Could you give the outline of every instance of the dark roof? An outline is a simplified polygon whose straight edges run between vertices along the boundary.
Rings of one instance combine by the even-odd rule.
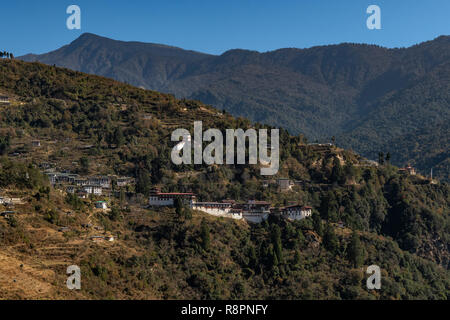
[[[185,195],[195,195],[192,193],[161,193],[159,192],[154,195],[165,195],[170,196]]]
[[[248,204],[265,205],[271,205],[271,203],[266,201],[265,201],[250,200],[249,199]]]
[[[227,206],[232,205],[232,203],[222,202],[196,202],[192,204],[195,205],[212,205]]]
[[[286,206],[281,209],[285,209],[299,207],[302,209],[312,209],[312,207],[308,206],[298,205],[300,204],[296,204],[294,205]]]

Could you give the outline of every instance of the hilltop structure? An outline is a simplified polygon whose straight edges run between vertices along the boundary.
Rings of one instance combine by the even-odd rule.
[[[191,209],[201,211],[208,214],[219,217],[224,217],[239,220],[243,219],[252,223],[260,223],[268,219],[270,213],[279,214],[283,217],[290,220],[300,220],[312,215],[312,208],[307,206],[293,205],[281,208],[278,210],[274,209],[269,201],[249,200],[245,203],[238,203],[234,200],[223,200],[220,202],[200,202],[196,201],[196,196],[192,193],[162,193],[156,188],[151,191],[149,199],[149,206],[154,207],[174,206],[177,198],[181,199],[185,205],[188,205]]]
[[[287,206],[281,209],[281,215],[285,218],[289,220],[300,220],[311,216],[312,214],[312,207],[308,206],[302,206],[297,204],[295,205]]]
[[[400,168],[398,171],[401,173],[412,175],[416,175],[416,170],[410,165],[408,165],[404,168]]]

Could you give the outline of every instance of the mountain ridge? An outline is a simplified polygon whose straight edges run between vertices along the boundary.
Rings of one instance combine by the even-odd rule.
[[[380,151],[392,153],[392,162],[398,165],[412,164],[425,173],[433,166],[437,175],[444,180],[449,180],[450,166],[447,161],[422,161],[423,155],[408,151],[406,157],[395,153],[392,143],[400,137],[418,132],[425,125],[425,131],[430,132],[448,118],[448,112],[450,84],[447,76],[450,57],[450,36],[443,36],[405,48],[388,48],[366,44],[343,43],[336,45],[316,46],[304,49],[286,48],[265,52],[237,49],[228,50],[220,55],[211,55],[169,46],[112,40],[92,34],[84,34],[69,45],[47,54],[21,57],[25,61],[37,61],[108,77],[140,87],[173,94],[177,97],[199,100],[230,112],[236,116],[243,116],[256,121],[284,127],[294,134],[303,133],[311,140],[328,141],[335,135],[338,144],[355,150],[370,158],[376,158]],[[406,124],[402,119],[406,112],[391,112],[390,108],[401,109],[406,102],[417,112]],[[428,83],[438,89],[433,91],[428,88],[422,97],[423,83]],[[448,149],[447,139],[443,140],[438,149]],[[415,142],[407,142],[406,150],[414,150]],[[417,137],[418,143],[422,143],[422,137]]]

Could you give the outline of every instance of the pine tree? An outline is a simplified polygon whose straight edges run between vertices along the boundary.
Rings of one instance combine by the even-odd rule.
[[[125,201],[125,193],[123,189],[121,189],[120,192],[120,197],[119,199],[120,203],[120,207],[123,208]]]
[[[350,243],[347,249],[347,254],[348,260],[355,266],[353,267],[358,267],[362,265],[364,257],[363,252],[363,248],[360,242],[360,240],[359,236],[356,231],[353,231],[351,238]]]
[[[384,154],[383,152],[379,152],[378,157],[378,161],[380,165],[383,165],[384,163]]]
[[[118,147],[122,146],[125,142],[125,138],[123,134],[122,129],[119,127],[117,127],[114,132],[114,144]]]
[[[297,250],[295,251],[294,260],[294,265],[297,266],[299,265],[301,261],[301,257],[299,251]]]
[[[313,222],[313,227],[316,232],[319,236],[322,236],[323,232],[323,226],[321,216],[316,213],[315,212],[312,216]]]
[[[150,173],[145,169],[140,169],[138,172],[137,176],[136,187],[136,191],[145,195],[148,195],[150,191],[151,187],[151,182]]]
[[[304,243],[305,242],[305,238],[302,231],[300,230],[298,230],[297,235],[297,239],[298,247],[301,247]]]
[[[207,221],[203,219],[201,223],[201,228],[200,232],[201,240],[201,245],[204,250],[208,251],[210,247],[210,231],[208,226],[206,222]]]
[[[390,152],[387,152],[386,157],[386,163],[390,164],[388,163],[390,163],[391,156]]]
[[[338,203],[335,195],[332,191],[328,191],[326,195],[322,198],[319,210],[322,218],[327,220],[328,221],[336,221],[338,218],[337,207],[338,209]]]
[[[190,207],[185,207],[183,211],[184,218],[187,220],[193,219],[192,218],[192,211]]]
[[[329,251],[334,254],[336,254],[339,246],[339,242],[333,228],[330,223],[327,223],[325,231],[323,238],[323,243],[325,248]]]
[[[181,199],[177,197],[175,200],[174,204],[176,213],[178,217],[182,217],[183,215],[183,203]]]
[[[343,170],[340,161],[337,157],[335,157],[333,163],[333,167],[330,179],[332,183],[336,182],[337,183],[342,183],[343,177]]]
[[[248,254],[249,262],[248,264],[250,268],[256,268],[258,260],[256,254],[255,246],[251,245],[248,250]]]
[[[273,229],[272,230],[272,243],[274,247],[274,252],[277,258],[278,262],[282,262],[283,260],[282,250],[281,233],[280,228],[278,225],[274,225]]]
[[[89,158],[85,156],[81,157],[83,158],[80,158],[81,171],[83,174],[87,174],[89,171]]]

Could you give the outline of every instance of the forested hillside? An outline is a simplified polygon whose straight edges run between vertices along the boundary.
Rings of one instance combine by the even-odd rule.
[[[449,181],[449,137],[448,132],[450,83],[449,79],[450,37],[444,36],[407,48],[391,49],[370,45],[348,43],[302,49],[288,48],[262,53],[245,50],[230,50],[218,56],[204,54],[160,45],[117,41],[90,34],[85,34],[64,48],[42,55],[28,55],[21,58],[27,61],[36,61],[109,77],[141,87],[175,94],[179,98],[195,99],[226,110],[236,116],[243,116],[251,120],[287,128],[291,134],[303,133],[310,141],[318,140],[328,142],[335,136],[337,144],[345,148],[350,148],[374,160],[379,152],[391,152],[394,165],[402,166],[409,164],[415,166],[424,174],[428,174],[433,167],[435,177]]]
[[[433,184],[423,176],[400,173],[396,167],[387,162],[377,167],[367,165],[357,153],[332,146],[308,145],[303,135],[292,136],[280,129],[281,166],[276,178],[284,177],[301,182],[288,191],[282,191],[270,181],[266,186],[257,165],[174,165],[170,160],[170,152],[175,143],[170,141],[171,132],[178,127],[192,129],[194,120],[202,120],[204,128],[271,128],[217,110],[198,101],[176,99],[170,95],[137,88],[105,78],[41,64],[10,60],[0,60],[0,94],[10,96],[10,104],[0,106],[0,187],[3,193],[24,199],[15,208],[18,214],[11,218],[0,218],[0,296],[10,298],[113,298],[284,299],[448,299],[450,294],[449,259],[449,186],[444,183]],[[155,185],[166,191],[193,191],[202,200],[267,200],[277,208],[293,202],[313,206],[313,217],[292,223],[275,215],[260,225],[209,216],[186,207],[146,209],[146,197]],[[56,163],[59,169],[86,174],[106,174],[129,175],[136,179],[136,188],[119,197],[110,196],[111,211],[107,213],[95,209],[94,204],[99,197],[81,199],[52,188],[37,168],[47,162]],[[72,264],[80,265],[84,279],[82,291],[68,291],[65,287],[65,268]],[[365,269],[373,263],[382,268],[382,290],[367,290]],[[90,240],[86,224],[93,224],[116,236],[117,241],[110,243],[95,243]],[[41,147],[31,147],[31,140],[40,140]]]

